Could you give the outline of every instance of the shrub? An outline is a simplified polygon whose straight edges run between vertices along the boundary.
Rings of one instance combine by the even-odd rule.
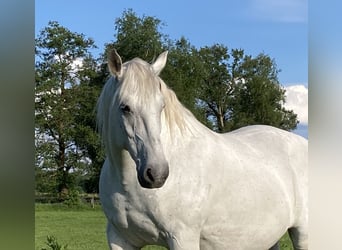
[[[46,249],[48,248],[43,248],[40,250],[49,250],[47,249],[56,250],[67,250],[67,245],[63,245],[59,244],[55,236],[51,235],[52,236],[48,235],[47,238],[46,245],[50,248]]]
[[[69,207],[78,207],[82,205],[83,205],[82,202],[79,191],[70,189],[72,190],[69,190],[65,197],[65,199],[63,203]]]

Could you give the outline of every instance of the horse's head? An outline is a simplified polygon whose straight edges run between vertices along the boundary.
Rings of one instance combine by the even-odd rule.
[[[169,174],[169,167],[163,149],[161,142],[161,116],[165,105],[163,96],[161,90],[161,80],[158,75],[164,67],[167,59],[167,52],[162,53],[152,65],[140,59],[134,59],[123,64],[121,58],[114,49],[108,55],[108,63],[110,71],[116,81],[115,96],[115,102],[110,113],[111,129],[115,130],[115,140],[118,146],[127,150],[136,163],[137,174],[140,185],[145,188],[158,188],[163,186]]]

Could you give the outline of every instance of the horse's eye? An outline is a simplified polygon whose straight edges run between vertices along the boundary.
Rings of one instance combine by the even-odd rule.
[[[131,111],[130,107],[128,105],[124,104],[123,104],[119,106],[121,107],[120,108],[123,113],[130,113]]]

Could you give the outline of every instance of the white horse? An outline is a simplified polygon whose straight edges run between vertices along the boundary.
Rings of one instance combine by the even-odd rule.
[[[225,134],[219,134],[210,130],[200,123],[187,109],[182,106],[174,94],[158,75],[166,64],[167,52],[162,53],[152,65],[137,58],[123,64],[119,55],[114,49],[108,55],[108,64],[112,76],[105,85],[98,102],[97,118],[107,155],[100,177],[100,199],[108,221],[107,236],[110,249],[121,250],[139,249],[148,244],[161,245],[173,250],[213,249],[218,250],[254,250],[276,249],[278,240],[288,229],[295,249],[308,249],[307,242],[307,140],[292,133],[268,126],[250,126]]]

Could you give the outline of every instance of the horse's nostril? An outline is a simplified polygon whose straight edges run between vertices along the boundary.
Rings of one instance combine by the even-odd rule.
[[[149,167],[146,171],[147,177],[151,180],[149,181],[154,182],[154,178],[152,174],[152,169],[150,168]]]

